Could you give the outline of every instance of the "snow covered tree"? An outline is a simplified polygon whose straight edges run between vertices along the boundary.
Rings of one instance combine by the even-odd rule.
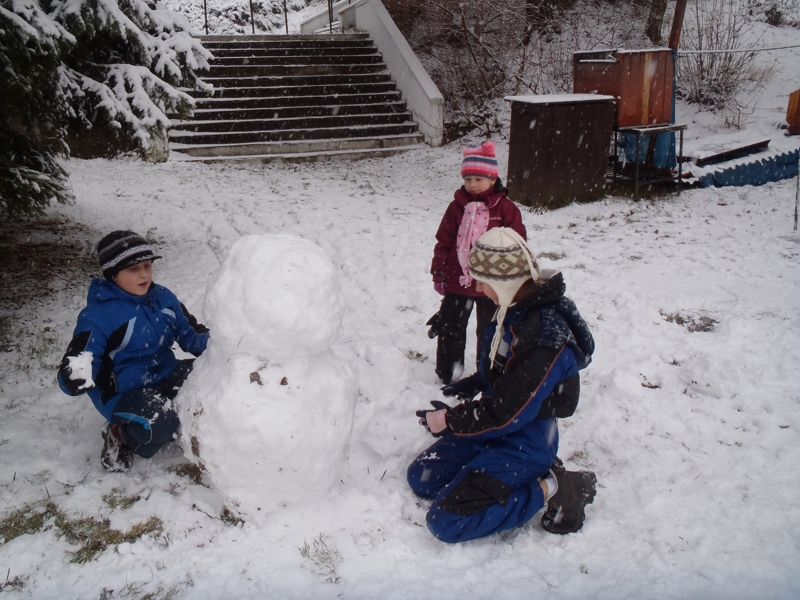
[[[165,160],[168,113],[184,117],[193,109],[193,99],[176,88],[201,86],[195,72],[207,68],[210,55],[189,33],[189,22],[180,14],[152,9],[142,0],[0,0],[0,62],[4,70],[0,80],[0,93],[8,100],[0,125],[0,212],[12,215],[40,212],[53,198],[63,203],[71,198],[64,169],[57,163],[57,156],[69,153],[65,140],[67,126],[88,136],[99,129],[111,130],[121,140],[134,141],[147,160]]]
[[[69,201],[71,194],[68,188],[66,173],[56,159],[57,155],[69,151],[63,141],[65,120],[68,115],[65,99],[60,92],[59,59],[62,47],[68,44],[69,33],[45,15],[35,0],[0,0],[0,95],[3,99],[3,115],[0,119],[0,213],[10,216],[41,211],[54,198],[61,202]]]

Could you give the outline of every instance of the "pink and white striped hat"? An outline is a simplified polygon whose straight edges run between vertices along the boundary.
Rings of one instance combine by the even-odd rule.
[[[463,178],[471,176],[493,179],[497,179],[499,175],[494,143],[490,141],[486,141],[479,146],[471,145],[467,146],[463,151],[462,167],[461,172]]]

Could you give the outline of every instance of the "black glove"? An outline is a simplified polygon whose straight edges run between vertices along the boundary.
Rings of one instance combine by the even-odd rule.
[[[455,396],[459,398],[471,400],[479,393],[485,391],[483,383],[478,373],[476,373],[470,376],[442,387],[441,390],[445,397]]]
[[[452,408],[443,402],[435,400],[430,403],[435,408],[426,410],[417,410],[415,414],[419,419],[419,423],[434,437],[441,437],[450,432],[450,428],[448,427],[437,433],[433,433],[427,423],[427,413],[433,412],[444,409],[449,413],[451,412]]]
[[[61,381],[70,394],[74,396],[79,395],[87,391],[88,388],[81,389],[86,383],[85,379],[71,379],[72,369],[70,366],[70,359],[79,356],[86,348],[91,336],[91,332],[85,331],[76,335],[71,341],[63,357],[59,367],[59,373]]]
[[[69,359],[72,358],[68,355],[65,355],[60,363],[59,373],[64,386],[69,392],[73,396],[79,395],[87,391],[88,388],[81,388],[86,384],[86,380],[81,378],[75,379],[71,379],[72,369],[69,365]]]
[[[440,321],[440,316],[439,312],[435,313],[426,323],[429,327],[427,334],[430,339],[433,339],[437,337],[439,333]]]

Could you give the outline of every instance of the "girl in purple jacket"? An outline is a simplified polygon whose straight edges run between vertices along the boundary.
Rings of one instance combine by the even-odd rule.
[[[464,149],[461,172],[464,182],[445,212],[436,235],[436,242],[431,268],[435,290],[443,296],[439,312],[429,323],[438,334],[436,373],[445,385],[457,380],[463,371],[467,327],[473,305],[477,304],[477,333],[478,347],[495,310],[494,303],[475,288],[476,284],[468,271],[469,251],[483,232],[496,227],[510,227],[526,240],[526,232],[518,207],[507,198],[507,191],[498,176],[498,165],[493,142],[487,141],[479,146],[469,146]]]

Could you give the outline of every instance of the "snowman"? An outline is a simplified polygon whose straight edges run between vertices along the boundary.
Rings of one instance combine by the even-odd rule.
[[[318,245],[290,234],[248,235],[235,243],[208,287],[203,312],[212,333],[207,350],[197,361],[193,373],[177,397],[182,426],[181,441],[187,457],[200,464],[221,494],[243,514],[260,517],[284,505],[324,499],[327,491],[343,476],[358,390],[352,368],[335,355],[331,347],[340,333],[345,304],[339,276],[329,256]]]

